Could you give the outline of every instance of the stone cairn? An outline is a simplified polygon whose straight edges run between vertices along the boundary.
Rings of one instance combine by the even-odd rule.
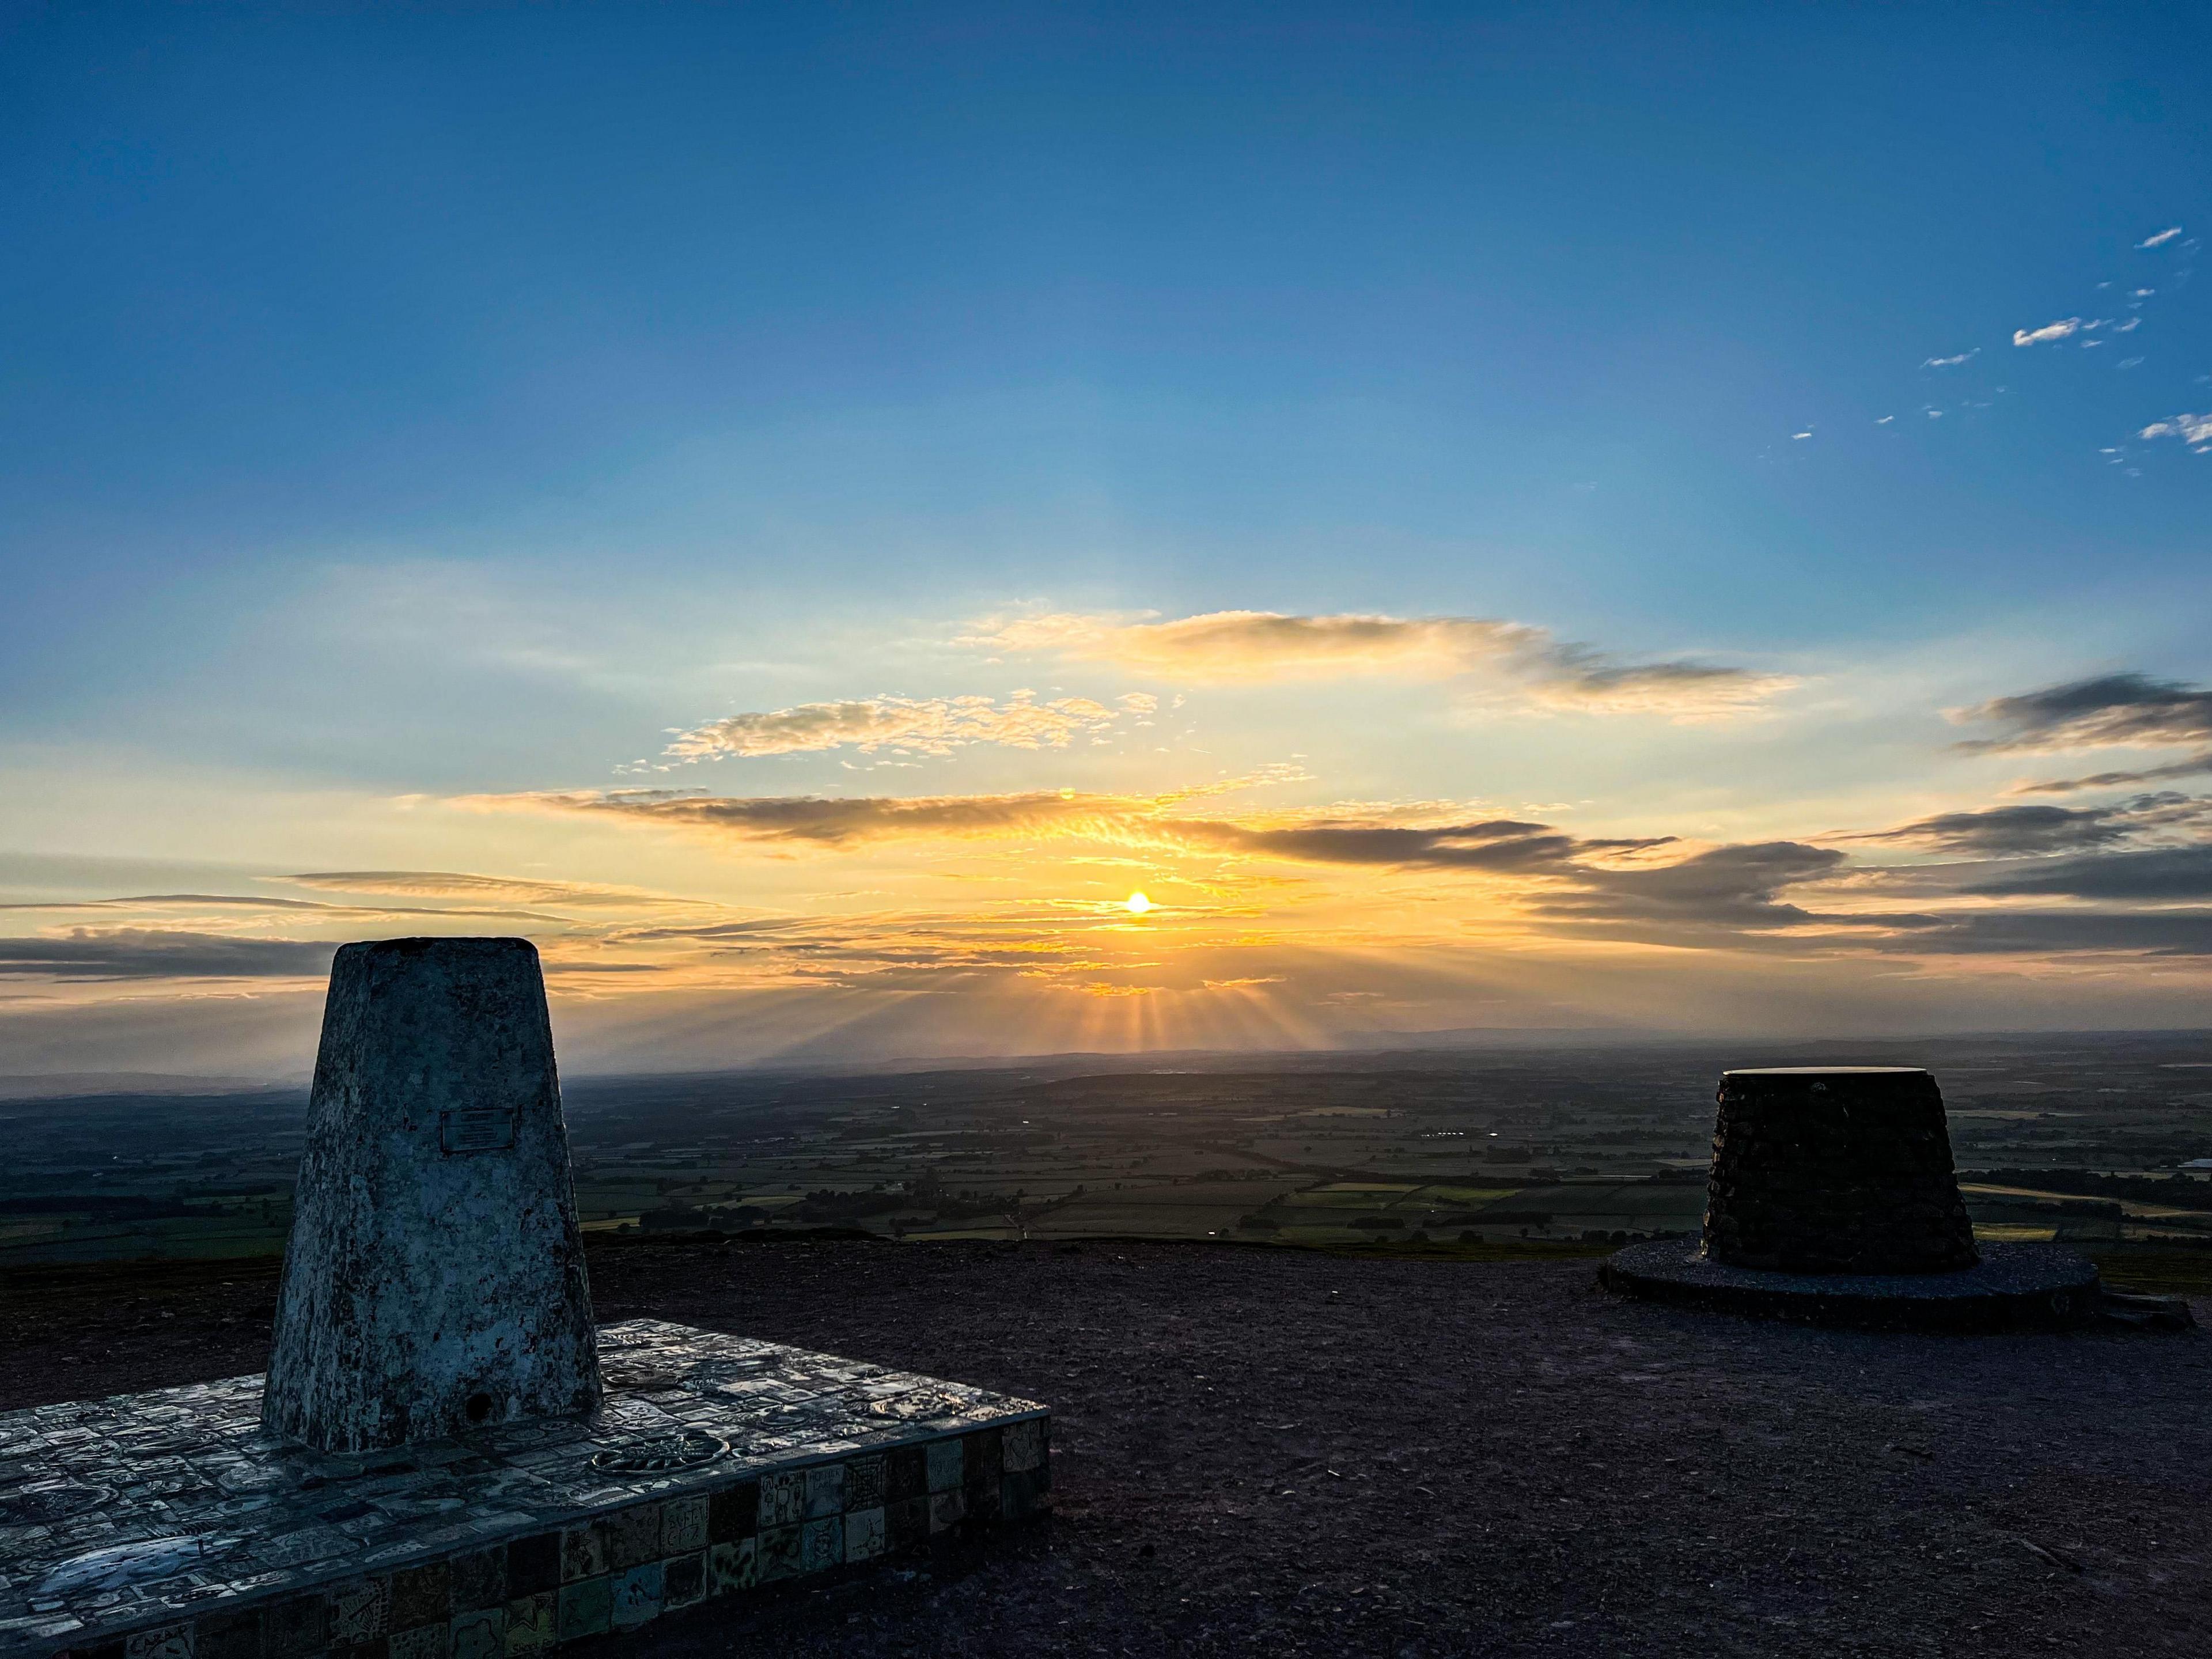
[[[344,945],[334,959],[263,1407],[265,1427],[326,1453],[368,1452],[524,1418],[580,1413],[600,1405],[601,1381],[543,979],[535,947],[520,938],[402,939]]]
[[[1958,1185],[1940,1091],[1927,1071],[1903,1066],[1739,1070],[1724,1073],[1720,1090],[1703,1243],[1707,1259],[1730,1266],[1808,1274],[1921,1274],[1972,1267],[1979,1261]]]

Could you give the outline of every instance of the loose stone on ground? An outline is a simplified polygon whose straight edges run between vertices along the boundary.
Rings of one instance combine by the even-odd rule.
[[[702,1659],[738,1651],[858,1659],[988,1655],[1552,1656],[1667,1659],[1783,1656],[2199,1655],[2212,1608],[2212,1338],[2108,1331],[1939,1337],[1834,1330],[1698,1314],[1597,1293],[1591,1261],[1527,1265],[1330,1258],[1305,1252],[1167,1245],[924,1246],[860,1244],[617,1247],[593,1253],[592,1285],[601,1317],[672,1319],[963,1381],[1054,1407],[1053,1518],[974,1545],[953,1540],[818,1592],[801,1583],[672,1615],[623,1640],[636,1659]],[[260,1367],[274,1281],[244,1265],[210,1264],[203,1280],[104,1297],[0,1301],[0,1336],[19,1363],[0,1376],[0,1408]]]

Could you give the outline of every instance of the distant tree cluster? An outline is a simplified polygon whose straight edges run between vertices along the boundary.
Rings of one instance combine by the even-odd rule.
[[[881,1190],[851,1192],[826,1188],[808,1193],[789,1212],[796,1219],[814,1224],[856,1221],[891,1213],[908,1206],[908,1200],[901,1194]]]
[[[100,1220],[132,1220],[222,1217],[225,1212],[221,1204],[185,1202],[182,1198],[161,1199],[143,1194],[58,1194],[49,1197],[0,1199],[0,1216],[52,1216],[79,1213]]]
[[[2118,1198],[2133,1198],[2171,1203],[2178,1197],[2177,1189],[2186,1183],[2186,1176],[2124,1176],[2083,1170],[1996,1168],[1959,1172],[1961,1181],[1978,1184],[2019,1187],[2050,1192]]]

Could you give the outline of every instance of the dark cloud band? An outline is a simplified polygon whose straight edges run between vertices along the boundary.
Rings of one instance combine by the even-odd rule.
[[[1972,751],[2033,751],[2105,746],[2170,744],[2212,741],[2212,690],[2129,672],[2069,682],[1990,701],[1957,713],[1958,720],[1995,727],[1993,735],[1966,740],[1959,747]]]

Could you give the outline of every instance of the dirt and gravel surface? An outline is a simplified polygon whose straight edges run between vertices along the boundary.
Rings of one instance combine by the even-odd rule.
[[[1573,1656],[2202,1654],[2212,1644],[2212,1333],[1926,1337],[1817,1332],[1621,1302],[1592,1289],[1592,1263],[1346,1259],[1288,1251],[1170,1245],[986,1246],[820,1243],[629,1247],[595,1255],[592,1281],[600,1317],[663,1316],[939,1373],[1050,1403],[1055,1412],[1054,1516],[818,1587],[794,1587],[669,1619],[618,1646],[635,1659],[717,1655]],[[259,1368],[274,1298],[273,1267],[240,1265],[20,1282],[0,1295],[0,1407],[200,1380]]]

